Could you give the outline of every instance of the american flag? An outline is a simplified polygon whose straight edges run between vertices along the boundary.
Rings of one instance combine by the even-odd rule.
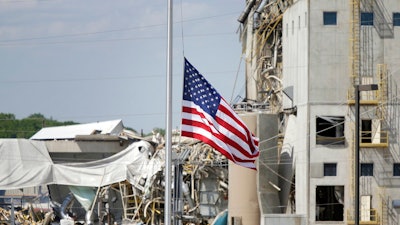
[[[256,170],[255,161],[259,154],[258,145],[258,138],[253,135],[244,123],[225,100],[191,64],[185,59],[184,83],[183,92],[182,115],[182,136],[191,137],[202,141],[220,152],[230,160],[239,165]]]

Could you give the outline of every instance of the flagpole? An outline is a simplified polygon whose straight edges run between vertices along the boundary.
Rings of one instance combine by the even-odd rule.
[[[171,209],[171,193],[172,173],[171,169],[172,155],[172,146],[171,142],[172,138],[172,127],[171,123],[172,119],[172,56],[173,58],[172,49],[172,22],[173,18],[172,13],[172,0],[168,0],[167,27],[167,39],[168,37],[167,46],[167,72],[166,103],[166,129],[165,158],[165,192],[164,215],[164,225],[171,225],[171,220],[172,216]]]

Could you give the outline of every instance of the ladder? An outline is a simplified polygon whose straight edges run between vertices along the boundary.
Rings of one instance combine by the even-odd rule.
[[[388,93],[388,78],[387,65],[385,64],[378,64],[377,71],[377,73],[379,81],[379,90],[378,88],[379,97],[378,95],[379,105],[377,115],[381,120],[382,121],[386,121],[387,113]]]
[[[121,197],[123,209],[123,219],[129,220],[132,221],[136,219],[138,215],[139,207],[138,199],[137,194],[135,189],[129,182],[125,181],[123,182],[119,182],[119,186]]]

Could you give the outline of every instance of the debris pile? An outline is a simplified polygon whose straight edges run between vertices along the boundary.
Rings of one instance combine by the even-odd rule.
[[[14,224],[29,225],[45,225],[50,224],[50,222],[54,220],[54,215],[52,211],[44,212],[46,211],[38,210],[34,210],[34,209],[31,204],[30,206],[26,208],[13,210],[9,209],[9,210],[2,208],[0,208],[0,223],[1,225],[6,224],[12,224],[12,221],[14,221]]]
[[[143,154],[149,155],[149,165],[161,165],[159,170],[149,177],[145,174],[139,174],[132,180],[127,180],[101,187],[97,190],[95,199],[89,208],[82,206],[78,199],[71,199],[64,196],[64,200],[69,202],[55,202],[59,207],[54,209],[58,217],[63,219],[70,218],[85,224],[105,223],[110,224],[163,224],[164,219],[165,175],[165,148],[160,144],[153,149],[143,150]],[[186,139],[173,146],[172,174],[174,182],[172,186],[173,198],[173,216],[175,220],[179,220],[183,224],[210,224],[218,214],[227,209],[228,199],[228,161],[224,156],[209,146],[193,139]],[[55,193],[50,188],[50,195]],[[72,187],[64,187],[70,191]],[[77,195],[68,195],[76,198]]]
[[[1,181],[0,186],[10,191],[22,187],[40,187],[40,190],[48,189],[48,198],[47,203],[52,211],[48,213],[44,211],[34,210],[32,206],[23,205],[13,211],[11,207],[2,209],[0,220],[7,224],[14,222],[20,224],[54,224],[67,221],[77,224],[164,224],[165,186],[165,147],[162,139],[146,140],[134,139],[128,147],[108,157],[98,160],[83,162],[54,162],[48,154],[46,143],[41,141],[23,140],[2,140],[2,148],[11,154],[6,158],[2,158],[8,169],[11,179]],[[210,224],[219,214],[227,209],[228,201],[228,161],[223,155],[204,143],[191,138],[177,136],[172,145],[172,168],[171,199],[172,211],[174,220],[179,220],[180,224]],[[32,163],[32,157],[42,163]],[[99,145],[93,142],[93,148]],[[61,142],[50,143],[54,145]],[[17,157],[24,154],[23,158]]]

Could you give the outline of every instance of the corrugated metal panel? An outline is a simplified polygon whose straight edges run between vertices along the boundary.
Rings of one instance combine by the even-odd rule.
[[[104,134],[109,134],[118,135],[123,129],[122,120],[111,120],[113,121],[108,121],[92,123],[64,126],[53,127],[43,128],[29,139],[36,140],[41,140],[74,139],[76,135],[90,135],[95,133]]]

